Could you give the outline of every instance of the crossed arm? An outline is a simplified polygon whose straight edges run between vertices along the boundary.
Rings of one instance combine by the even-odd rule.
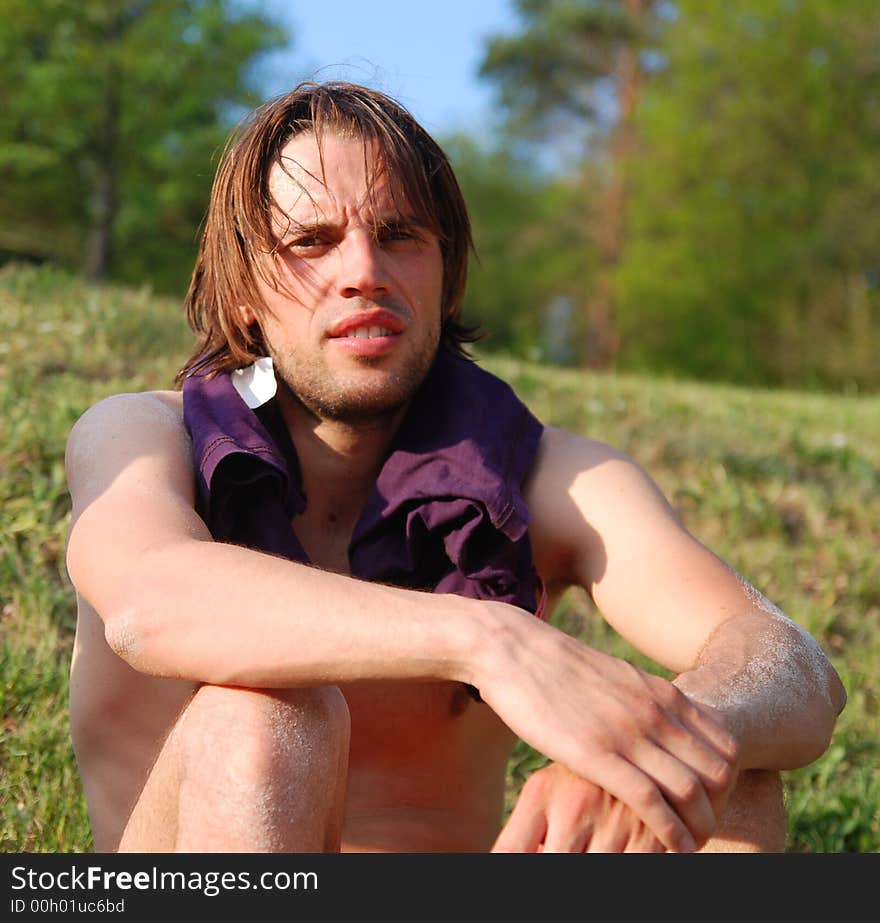
[[[612,811],[629,812],[668,849],[687,849],[710,834],[740,768],[792,768],[822,754],[845,696],[835,673],[810,637],[764,604],[741,580],[683,530],[649,479],[631,462],[601,445],[549,429],[527,491],[538,568],[551,579],[583,584],[614,627],[647,655],[679,675],[673,684],[594,650],[511,606],[368,584],[213,540],[194,509],[192,462],[178,407],[171,396],[125,395],[100,403],[79,421],[68,442],[67,468],[75,515],[68,546],[68,569],[77,590],[103,618],[108,644],[133,667],[146,674],[241,686],[274,687],[337,684],[360,679],[448,679],[472,683],[511,730],[559,765],[561,801],[578,799],[585,779],[612,799]],[[313,616],[316,599],[322,600],[320,627]],[[244,628],[239,615],[244,608],[252,614]]]
[[[677,675],[671,683],[610,659],[602,664],[603,678],[590,702],[606,736],[605,752],[617,758],[599,792],[576,784],[558,765],[525,791],[495,848],[528,849],[539,836],[564,846],[585,836],[572,826],[578,814],[590,810],[604,817],[604,829],[588,824],[595,834],[594,850],[622,847],[651,848],[660,840],[668,849],[673,832],[663,833],[646,808],[659,792],[676,810],[700,845],[710,834],[742,769],[789,769],[808,764],[823,754],[846,697],[841,681],[814,639],[688,533],[648,476],[630,460],[606,446],[548,428],[539,462],[525,492],[533,515],[532,532],[538,568],[563,583],[576,583],[587,589],[608,622],[638,650]],[[616,787],[626,777],[628,792]],[[601,655],[594,651],[584,654],[589,660]]]

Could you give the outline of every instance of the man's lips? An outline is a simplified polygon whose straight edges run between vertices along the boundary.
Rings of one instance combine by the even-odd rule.
[[[358,329],[380,328],[389,331],[392,336],[402,333],[405,328],[405,323],[396,314],[384,309],[377,308],[351,314],[339,321],[328,329],[327,336],[332,339],[349,337]]]

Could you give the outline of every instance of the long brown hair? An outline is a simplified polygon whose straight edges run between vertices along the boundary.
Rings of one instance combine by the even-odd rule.
[[[378,147],[377,167],[395,179],[415,218],[439,238],[443,264],[442,308],[444,345],[467,357],[466,345],[479,339],[478,329],[460,323],[469,254],[473,247],[471,228],[462,193],[445,153],[402,105],[381,92],[345,82],[305,83],[257,108],[228,140],[216,174],[195,267],[185,303],[188,321],[196,335],[195,349],[177,376],[177,384],[194,372],[213,374],[246,366],[266,353],[258,321],[265,308],[258,293],[257,276],[271,284],[265,256],[273,253],[278,243],[272,225],[269,173],[290,137],[312,131],[320,149],[325,132],[336,132]],[[243,319],[240,305],[249,305],[258,320],[248,328]]]

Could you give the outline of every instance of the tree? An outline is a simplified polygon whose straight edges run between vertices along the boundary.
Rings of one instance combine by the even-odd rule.
[[[464,135],[444,139],[443,146],[451,160],[469,208],[477,256],[471,262],[464,308],[465,321],[482,324],[487,335],[480,345],[488,349],[501,349],[524,357],[549,359],[561,363],[573,361],[577,355],[574,339],[583,332],[577,318],[549,316],[553,306],[576,300],[583,280],[595,272],[583,236],[583,203],[578,189],[555,177],[542,174],[531,161],[502,144],[483,147]]]
[[[212,178],[211,161],[229,130],[231,116],[259,102],[249,83],[249,70],[257,55],[286,43],[285,31],[257,13],[243,11],[227,0],[0,0],[0,159],[4,195],[0,199],[0,250],[50,259],[85,271],[93,279],[149,280],[162,289],[181,289],[193,262],[198,224],[204,212]]]
[[[573,134],[583,142],[589,169],[583,172],[584,193],[601,204],[587,213],[593,217],[586,228],[597,258],[597,271],[582,296],[586,299],[587,337],[583,353],[589,365],[604,368],[612,363],[620,346],[615,314],[613,272],[623,256],[627,187],[622,162],[632,151],[634,141],[632,124],[642,84],[641,53],[653,40],[663,4],[642,0],[518,0],[517,5],[523,24],[520,34],[490,38],[480,72],[499,84],[501,101],[509,113],[509,125],[513,133],[533,137]]]
[[[880,293],[875,276],[880,259],[880,170],[880,10],[874,0],[751,0],[730,5],[679,0],[677,19],[666,29],[663,47],[666,65],[647,82],[638,114],[639,148],[628,167],[632,190],[627,256],[617,275],[624,364],[755,383],[877,387],[880,383]]]

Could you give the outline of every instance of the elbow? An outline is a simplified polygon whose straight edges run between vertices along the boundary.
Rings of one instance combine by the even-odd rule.
[[[143,555],[122,575],[114,575],[98,568],[86,540],[87,536],[76,524],[71,532],[67,550],[67,571],[81,601],[90,607],[103,623],[104,640],[111,651],[130,667],[140,673],[166,677],[175,675],[165,660],[164,652],[175,649],[173,621],[168,618],[167,606],[162,604],[157,594],[155,569],[148,555]]]
[[[803,724],[802,754],[797,766],[804,766],[820,758],[830,746],[837,721],[847,702],[847,691],[838,673],[816,639],[797,625],[795,639],[797,655],[788,663],[794,675],[801,675],[799,695],[802,705],[806,707]]]
[[[79,600],[90,607],[103,622],[105,641],[111,650],[132,667],[140,670],[136,661],[143,650],[146,619],[141,606],[136,603],[143,596],[137,589],[139,580],[136,566],[131,568],[122,579],[114,579],[112,575],[99,567],[92,548],[88,531],[88,511],[75,519],[68,536],[65,561],[68,576],[75,589]]]
[[[167,661],[167,650],[175,650],[174,620],[169,618],[167,604],[163,606],[153,591],[155,586],[155,573],[145,556],[130,569],[127,580],[106,594],[101,614],[104,624],[104,639],[109,648],[130,667],[140,673],[160,677],[169,677],[175,675]]]
[[[179,641],[175,640],[173,629],[144,607],[136,606],[127,606],[104,616],[104,639],[109,648],[130,667],[139,673],[159,678],[191,679],[176,658],[168,653],[179,649]]]
[[[829,673],[828,682],[829,696],[834,714],[831,719],[832,727],[846,706],[848,698],[848,694],[841,678],[829,661],[828,669]]]
[[[144,655],[148,645],[149,619],[142,604],[136,602],[142,597],[134,588],[137,582],[136,574],[130,572],[124,582],[106,580],[100,583],[95,577],[96,570],[90,559],[82,553],[75,530],[69,538],[67,553],[67,571],[79,599],[97,615],[103,623],[105,642],[111,650],[132,668],[141,672],[151,672],[144,669]]]
[[[829,662],[814,700],[809,720],[805,723],[804,732],[801,738],[798,756],[795,760],[795,765],[787,768],[798,768],[808,765],[822,757],[830,746],[838,718],[845,706],[847,699],[846,690],[839,676]]]
[[[104,618],[104,631],[105,641],[112,651],[131,667],[139,672],[158,675],[159,671],[148,668],[152,658],[148,657],[149,643],[149,622],[135,606],[126,606]]]
[[[139,624],[135,611],[132,607],[128,607],[106,618],[104,626],[105,639],[111,650],[121,658],[132,665],[131,660],[137,658],[143,649],[143,631]]]
[[[826,690],[821,753],[825,752],[830,745],[833,734],[838,718],[845,708],[848,696],[847,691],[841,678],[830,662],[827,663]]]
[[[821,705],[816,708],[817,716],[816,723],[818,728],[822,755],[830,744],[837,720],[847,704],[847,691],[840,676],[828,658],[816,642],[815,647],[819,652],[815,654],[814,665],[814,673],[816,684],[821,691]]]
[[[150,568],[133,567],[129,587],[112,598],[102,613],[105,642],[112,651],[131,668],[140,673],[160,678],[195,679],[188,674],[185,654],[188,649],[186,634],[191,634],[191,627],[166,597],[156,593],[150,577]]]
[[[159,605],[146,593],[135,603],[130,602],[104,614],[104,639],[109,648],[131,668],[139,673],[158,678],[218,684],[230,683],[225,675],[216,670],[211,654],[211,643],[198,629],[197,625],[181,615],[179,610]]]

